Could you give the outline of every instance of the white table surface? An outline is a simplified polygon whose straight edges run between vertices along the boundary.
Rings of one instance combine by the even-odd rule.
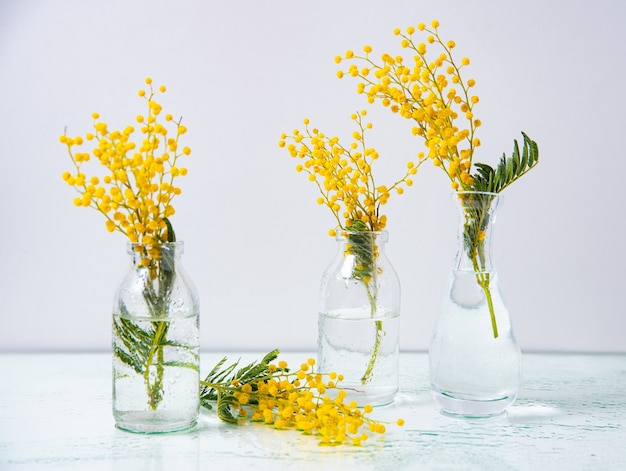
[[[375,470],[626,470],[626,355],[524,354],[524,387],[518,400],[504,417],[476,420],[456,419],[440,414],[429,393],[427,383],[427,355],[423,353],[402,353],[401,358],[401,390],[394,404],[376,409],[373,417],[392,421],[401,416],[407,423],[401,428],[391,425],[383,437],[369,440],[364,446],[321,447],[315,438],[292,431],[279,431],[262,424],[235,426],[221,423],[212,412],[202,412],[198,426],[189,431],[160,435],[138,435],[116,430],[111,413],[111,358],[109,354],[0,354],[0,470],[190,470],[245,469],[339,470],[344,469]],[[203,376],[224,354],[204,352],[201,357]],[[311,354],[284,353],[279,356],[291,365],[298,365]],[[263,353],[232,354],[228,357],[233,360],[241,356],[243,363],[259,359]]]

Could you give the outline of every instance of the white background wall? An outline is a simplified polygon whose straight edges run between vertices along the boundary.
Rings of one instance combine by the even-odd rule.
[[[458,57],[469,56],[481,103],[475,113],[485,123],[479,132],[483,145],[475,160],[494,164],[523,129],[540,143],[541,165],[506,191],[495,236],[496,261],[521,347],[526,350],[626,351],[625,265],[625,104],[626,3],[621,0],[572,1],[540,0],[489,2],[408,0],[383,2],[379,0],[254,1],[0,0],[0,350],[104,350],[109,347],[111,298],[127,262],[123,235],[106,233],[101,214],[71,204],[75,194],[59,177],[71,164],[58,138],[66,126],[70,135],[83,135],[91,129],[91,113],[98,110],[111,127],[121,128],[145,110],[136,93],[147,75],[169,87],[162,104],[176,116],[183,115],[192,154],[173,220],[179,237],[186,242],[185,266],[197,284],[201,298],[202,348],[210,350],[313,349],[316,341],[316,305],[320,275],[335,251],[335,242],[325,234],[333,222],[329,210],[315,205],[316,191],[277,143],[281,132],[294,130],[305,116],[326,132],[348,138],[352,130],[349,114],[367,105],[351,79],[336,80],[334,56],[369,43],[378,53],[399,51],[393,29],[439,18],[443,37],[456,40]],[[405,350],[426,349],[446,283],[455,247],[456,216],[444,175],[429,165],[416,178],[414,187],[388,204],[390,240],[387,250],[404,284],[401,345]],[[374,126],[370,142],[381,152],[380,173],[395,176],[422,147],[395,115],[369,107]]]

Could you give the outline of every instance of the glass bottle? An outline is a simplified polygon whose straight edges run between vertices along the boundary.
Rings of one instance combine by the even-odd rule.
[[[431,393],[443,412],[468,417],[482,417],[500,414],[515,401],[521,386],[521,352],[514,335],[509,313],[501,294],[497,273],[492,257],[492,231],[501,197],[494,193],[470,192],[458,192],[455,196],[459,213],[459,221],[457,255],[450,276],[448,290],[444,298],[440,315],[431,339],[429,351],[430,383]]]
[[[392,402],[398,388],[400,290],[399,278],[385,252],[385,246],[389,233],[364,231],[354,232],[346,231],[336,236],[338,247],[336,255],[324,272],[320,291],[320,308],[318,326],[318,351],[319,371],[327,373],[333,372],[342,375],[343,379],[337,386],[346,389],[348,400],[354,400],[361,406],[368,404],[375,406]]]
[[[131,263],[116,293],[113,306],[113,414],[118,428],[137,433],[161,433],[185,429],[195,425],[199,411],[199,301],[195,287],[181,266],[180,259],[185,245],[180,241],[151,246],[127,244]]]

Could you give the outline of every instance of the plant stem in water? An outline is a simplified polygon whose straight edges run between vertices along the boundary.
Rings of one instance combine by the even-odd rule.
[[[348,253],[352,254],[356,257],[357,263],[354,273],[356,279],[360,280],[364,285],[366,290],[370,306],[370,315],[373,320],[377,312],[377,294],[378,287],[377,283],[378,267],[377,260],[378,256],[375,233],[363,230],[350,234]],[[384,333],[382,320],[375,320],[375,335],[374,344],[372,348],[372,353],[365,371],[361,379],[361,383],[365,384],[371,381]]]
[[[156,329],[153,344],[151,348],[150,354],[146,362],[144,373],[144,380],[146,385],[146,389],[149,397],[148,403],[151,409],[155,411],[162,398],[164,369],[163,365],[164,355],[162,342],[166,335],[168,328],[166,321],[158,321],[153,323]],[[156,377],[151,383],[150,375],[151,365],[156,365]]]
[[[477,281],[483,290],[485,294],[489,310],[494,338],[496,338],[499,336],[492,296],[489,287],[490,279],[490,275],[487,273],[477,274],[476,275]]]
[[[382,320],[377,320],[375,323],[375,338],[374,345],[372,349],[372,354],[369,360],[366,370],[361,379],[361,383],[364,384],[368,383],[372,378],[373,372],[378,356],[382,339],[384,335]],[[375,315],[377,310],[376,277],[376,267],[373,268],[373,287],[370,287],[369,283],[366,283],[366,287],[370,304],[370,310],[372,319]]]
[[[377,320],[375,323],[376,330],[375,333],[375,342],[372,351],[372,355],[369,360],[367,368],[361,380],[362,384],[365,384],[370,381],[372,376],[375,365],[379,352],[382,339],[384,335],[383,324],[381,320]]]

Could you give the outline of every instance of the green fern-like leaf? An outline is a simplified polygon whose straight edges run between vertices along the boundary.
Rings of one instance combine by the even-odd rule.
[[[145,372],[147,360],[149,356],[152,343],[154,342],[155,330],[151,329],[146,332],[133,322],[128,319],[122,318],[114,318],[114,327],[117,339],[119,339],[123,345],[114,345],[114,354],[124,363],[132,368],[137,374],[142,374]]]
[[[232,383],[235,378],[240,385],[254,383],[270,374],[269,368],[269,364],[278,357],[280,351],[276,349],[266,354],[262,360],[258,362],[254,362],[237,370],[239,364],[239,360],[228,366],[224,367],[228,357],[222,358],[213,368],[202,383],[200,394],[200,405],[210,410],[214,407],[212,403],[216,403],[218,416],[222,420],[232,423],[236,422],[236,419],[231,412],[231,407],[237,402],[234,396],[231,387]],[[251,384],[253,390],[256,390],[256,384]]]
[[[232,409],[236,407],[237,403],[237,399],[231,394],[220,394],[217,403],[217,414],[219,419],[228,423],[236,424],[238,419],[232,414]]]
[[[483,163],[475,163],[476,173],[473,177],[474,179],[472,190],[476,191],[498,193],[532,169],[538,163],[539,155],[538,144],[530,138],[522,131],[523,141],[523,146],[521,154],[517,140],[514,140],[514,147],[511,157],[507,157],[504,153],[499,163],[495,169],[488,165]]]
[[[227,360],[227,357],[223,357],[205,378],[204,383],[207,383],[215,385],[220,384],[228,384],[227,378],[238,365],[238,360],[236,363],[232,364],[223,370],[221,368]],[[211,402],[216,402],[219,398],[218,389],[214,387],[202,386],[200,393],[200,402],[202,406],[210,410],[212,407]]]
[[[269,363],[274,360],[277,356],[278,351],[276,350],[267,355],[258,363],[252,363],[241,369],[234,376],[239,382],[243,384],[251,382],[266,374]]]
[[[138,374],[143,375],[150,366],[149,359],[153,348],[162,348],[167,347],[181,350],[185,350],[197,360],[197,356],[188,345],[182,343],[161,338],[157,338],[158,325],[166,321],[155,321],[151,323],[149,328],[143,329],[133,321],[118,316],[114,320],[115,337],[121,342],[113,347],[113,354],[123,363],[130,367]],[[160,366],[168,366],[183,367],[195,370],[198,370],[197,362],[162,362]]]

